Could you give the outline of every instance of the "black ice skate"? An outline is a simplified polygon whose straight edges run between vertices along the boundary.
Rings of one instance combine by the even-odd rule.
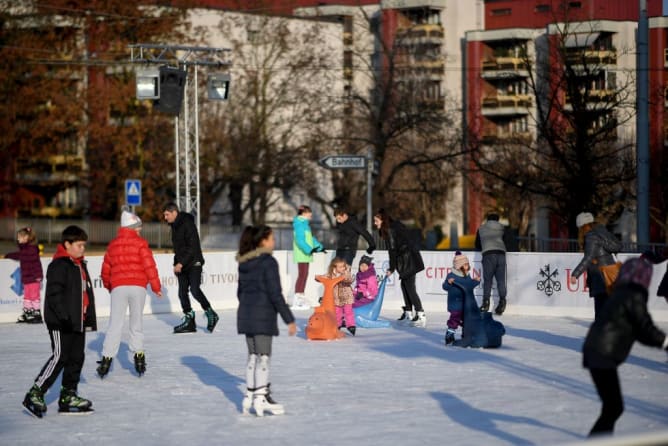
[[[27,321],[28,323],[41,324],[43,321],[41,313],[42,312],[38,309],[32,310],[32,312],[33,316],[31,320]]]
[[[445,341],[445,345],[449,345],[454,343],[455,339],[455,331],[451,329],[447,329],[445,336],[444,343]]]
[[[96,370],[100,378],[103,378],[108,374],[113,358],[109,357],[105,357],[103,356],[101,360],[96,362],[99,364],[99,365]]]
[[[480,306],[480,311],[483,312],[489,312],[490,302],[489,298],[487,299],[483,299],[482,303]]]
[[[346,328],[348,329],[347,330],[354,336],[355,336],[356,330],[356,326],[350,326]]]
[[[17,323],[32,323],[32,322],[34,318],[33,310],[31,309],[27,309],[23,308],[23,312],[17,319]]]
[[[140,377],[146,372],[146,363],[145,356],[144,352],[138,352],[134,354],[134,361],[135,369],[137,373]]]
[[[91,401],[78,396],[75,390],[62,388],[61,389],[60,397],[58,402],[59,406],[59,413],[68,414],[88,414],[93,412]]]
[[[42,418],[44,413],[48,410],[46,404],[44,400],[44,395],[40,388],[36,385],[34,385],[28,392],[25,396],[22,404],[28,411],[32,415],[38,418]]]
[[[215,311],[211,308],[210,308],[205,311],[205,315],[207,319],[207,330],[212,333],[219,320],[219,317]]]
[[[189,333],[196,332],[195,314],[194,311],[190,311],[185,314],[183,318],[182,323],[175,327],[174,328],[174,334],[185,333]]]
[[[504,313],[506,306],[506,300],[504,299],[500,299],[495,310],[495,314],[500,316],[501,315]]]

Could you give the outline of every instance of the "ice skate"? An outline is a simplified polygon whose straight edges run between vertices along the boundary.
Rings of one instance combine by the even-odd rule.
[[[455,339],[455,331],[451,329],[447,329],[444,341],[446,346],[454,343]]]
[[[403,311],[401,315],[397,320],[397,322],[401,325],[405,325],[410,323],[413,318],[411,310],[407,309],[407,307],[402,307]]]
[[[247,388],[246,391],[244,398],[242,401],[242,414],[246,415],[250,413],[250,409],[251,409],[253,405],[253,401],[254,393],[255,389]]]
[[[205,315],[207,319],[207,330],[212,333],[217,324],[219,320],[219,317],[217,313],[211,308],[210,308],[205,311]]]
[[[38,418],[42,418],[44,413],[48,410],[46,404],[44,400],[44,395],[40,388],[36,385],[34,385],[26,394],[22,404],[30,414]]]
[[[291,307],[292,310],[305,310],[310,309],[310,306],[306,303],[306,299],[304,294],[302,293],[295,293],[293,300],[293,304]]]
[[[43,321],[41,313],[42,312],[38,309],[32,310],[32,312],[33,316],[31,320],[27,321],[28,323],[41,324]]]
[[[146,361],[144,352],[138,352],[134,354],[134,363],[135,369],[137,373],[140,377],[146,372]]]
[[[414,316],[410,322],[412,326],[424,328],[426,325],[427,320],[424,311],[417,311]]]
[[[495,310],[495,314],[500,316],[501,315],[504,313],[506,306],[506,299],[500,299]]]
[[[258,389],[255,392],[253,400],[253,407],[258,417],[263,417],[265,412],[265,411],[273,415],[281,415],[285,413],[283,405],[276,403],[271,396],[270,391],[270,383],[266,387]]]
[[[34,318],[33,310],[31,309],[27,309],[23,308],[23,312],[17,319],[17,323],[32,323],[32,322]]]
[[[99,364],[99,365],[96,370],[97,373],[100,378],[103,378],[108,374],[113,358],[103,356],[101,360],[96,362]]]
[[[349,332],[354,336],[355,336],[356,330],[356,326],[349,326],[351,327],[346,327]]]
[[[483,298],[482,304],[480,306],[480,311],[483,312],[488,312],[490,307],[490,300],[489,298],[485,299]]]
[[[60,398],[58,402],[59,408],[59,413],[68,414],[88,414],[93,412],[91,401],[77,395],[76,390],[61,388]]]
[[[185,312],[182,322],[174,328],[174,334],[187,333],[191,333],[196,332],[195,315],[194,311],[190,311],[186,313]]]

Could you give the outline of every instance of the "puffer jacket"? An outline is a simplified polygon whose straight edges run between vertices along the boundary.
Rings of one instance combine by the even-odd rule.
[[[237,295],[239,302],[237,313],[237,330],[239,334],[278,336],[277,313],[287,325],[295,321],[294,317],[282,294],[278,263],[272,255],[272,251],[265,248],[258,248],[241,256],[237,255],[239,277]]]
[[[86,262],[83,258],[76,260],[72,259],[66,252],[62,244],[59,244],[53,259],[47,268],[44,307],[44,319],[48,329],[53,330],[83,332],[89,327],[92,331],[97,331],[97,325],[94,293],[91,278],[88,272]],[[84,291],[86,292],[88,304],[84,310]],[[85,283],[86,289],[81,286]],[[82,279],[85,275],[85,282]]]
[[[372,263],[367,270],[363,272],[359,271],[356,274],[356,284],[354,293],[357,298],[361,294],[361,297],[369,299],[374,299],[378,293],[378,282],[374,265]]]
[[[633,345],[636,340],[648,346],[661,347],[666,340],[666,334],[655,326],[647,308],[648,293],[646,288],[634,283],[618,284],[603,309],[601,314],[594,322],[590,328],[583,346],[583,367],[588,368],[615,368],[626,360]]]
[[[149,283],[154,293],[160,292],[161,286],[158,272],[153,254],[149,247],[148,242],[133,229],[125,228],[120,228],[117,237],[110,242],[104,256],[101,272],[101,276],[104,287],[110,291],[119,286],[136,286],[145,287]]]
[[[28,243],[19,243],[18,245],[19,251],[9,253],[5,255],[6,258],[16,260],[20,262],[21,276],[22,283],[25,284],[40,282],[43,278],[43,271],[39,253],[39,249],[36,245]]]
[[[200,241],[193,215],[185,212],[179,212],[175,220],[171,225],[172,235],[172,242],[175,255],[173,265],[180,263],[184,271],[189,269],[197,263],[204,266],[204,258],[202,253]]]
[[[442,285],[443,290],[448,293],[447,300],[447,309],[449,312],[456,311],[463,311],[466,295],[475,301],[473,290],[480,284],[480,281],[474,279],[467,275],[458,274],[454,272],[449,272]],[[454,279],[453,285],[448,282],[450,278]]]
[[[589,289],[590,296],[594,296],[601,295],[606,293],[605,283],[602,274],[600,273],[599,266],[611,265],[615,263],[612,253],[617,253],[621,250],[622,246],[621,242],[602,225],[596,225],[584,236],[584,257],[579,263],[573,271],[572,275],[577,278],[587,271],[587,285]]]

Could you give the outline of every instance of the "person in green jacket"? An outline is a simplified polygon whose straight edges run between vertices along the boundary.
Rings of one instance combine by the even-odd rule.
[[[305,299],[304,292],[309,270],[309,265],[313,260],[313,252],[324,252],[323,245],[313,236],[310,226],[310,221],[312,217],[312,211],[309,206],[303,205],[298,208],[298,213],[293,220],[293,259],[298,267],[298,275],[295,284],[295,291],[292,309],[308,309],[309,307]]]

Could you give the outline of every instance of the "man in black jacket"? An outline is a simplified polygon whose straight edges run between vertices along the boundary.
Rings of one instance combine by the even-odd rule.
[[[366,241],[368,245],[366,251],[370,256],[376,248],[376,246],[372,236],[361,224],[357,219],[355,215],[349,215],[342,207],[335,210],[334,215],[337,222],[338,238],[337,243],[336,256],[345,260],[348,265],[352,265],[353,260],[356,254],[359,236],[362,236]]]
[[[219,319],[200,287],[204,261],[197,229],[193,216],[185,212],[179,212],[178,206],[174,203],[169,203],[163,207],[163,215],[166,222],[171,225],[172,235],[172,243],[174,251],[173,271],[177,277],[179,286],[178,295],[184,315],[183,322],[174,328],[174,333],[181,333],[196,332],[195,315],[190,303],[189,290],[204,310],[207,318],[207,331],[213,331]]]

